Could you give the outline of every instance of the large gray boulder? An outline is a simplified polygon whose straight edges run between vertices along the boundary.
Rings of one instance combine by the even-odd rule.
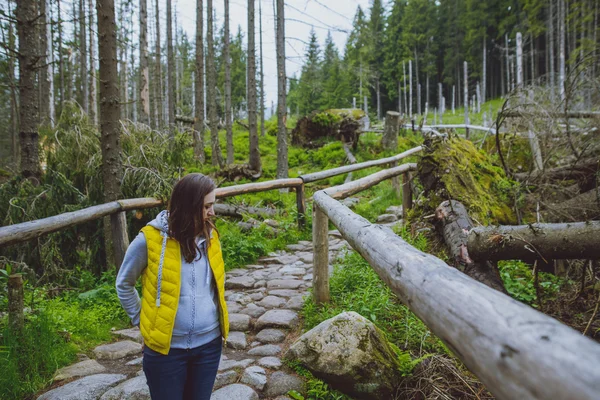
[[[322,379],[333,387],[358,399],[377,399],[386,400],[392,398],[402,380],[402,371],[410,368],[399,361],[400,356],[404,355],[394,346],[389,344],[380,330],[368,320],[355,312],[345,312],[323,322],[299,338],[290,348],[286,354],[286,358],[298,360],[316,376]]]
[[[38,397],[38,400],[96,400],[109,389],[126,379],[126,375],[118,374],[95,374],[79,379],[45,393]]]
[[[103,394],[100,400],[151,400],[150,393],[145,376],[138,376],[121,383]]]
[[[75,377],[81,377],[106,372],[106,368],[100,364],[95,360],[90,359],[59,369],[54,377],[54,381],[58,381],[68,379]]]

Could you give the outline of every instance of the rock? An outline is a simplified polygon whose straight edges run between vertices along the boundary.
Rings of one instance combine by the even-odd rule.
[[[235,368],[245,368],[252,364],[254,361],[253,359],[235,360],[224,360],[222,359],[219,364],[218,371],[222,371],[229,370]]]
[[[227,275],[232,277],[236,277],[244,275],[248,272],[247,270],[239,268],[238,268],[228,271],[227,270]]]
[[[145,376],[138,376],[121,383],[117,386],[104,393],[100,399],[101,400],[151,400],[150,393]]]
[[[398,220],[398,217],[394,214],[383,214],[379,216],[378,216],[376,220],[376,223],[389,223],[394,222]]]
[[[258,364],[266,368],[274,369],[278,369],[281,367],[282,363],[280,359],[276,357],[264,357],[260,359],[259,358]]]
[[[299,267],[285,266],[286,267],[281,268],[279,272],[283,274],[292,275],[304,275],[306,271],[304,268]]]
[[[105,372],[106,368],[100,364],[95,360],[87,360],[59,369],[54,377],[54,381],[58,381],[67,379],[75,377],[81,377]]]
[[[273,397],[287,394],[289,391],[294,390],[303,393],[304,391],[304,382],[299,378],[295,376],[286,374],[286,373],[280,371],[276,371],[271,375],[268,383],[265,390],[265,397]]]
[[[401,218],[403,213],[403,207],[401,206],[389,206],[385,211],[386,214],[393,214],[397,216],[399,218]]]
[[[259,400],[259,396],[253,389],[248,386],[240,384],[234,384],[223,387],[212,393],[210,400]]]
[[[143,357],[138,357],[126,363],[126,365],[130,366],[141,365],[143,364]]]
[[[308,274],[304,276],[303,275],[303,280],[306,281],[312,281],[313,279],[313,275],[314,274],[310,273]]]
[[[255,293],[249,294],[250,298],[254,301],[259,301],[263,299],[264,297],[264,293],[259,292]]]
[[[246,289],[254,287],[255,280],[251,277],[247,275],[242,276],[237,276],[227,279],[225,283],[225,289]]]
[[[332,230],[328,232],[328,236],[330,236],[336,238],[341,238],[343,237],[339,230]]]
[[[137,355],[141,353],[142,349],[142,344],[134,342],[129,340],[125,340],[109,344],[101,345],[94,349],[94,353],[97,359],[102,360],[111,360],[120,359],[132,355]]]
[[[271,295],[289,298],[301,294],[299,291],[287,289],[273,289],[268,292]]]
[[[258,301],[258,305],[264,307],[268,309],[273,308],[278,308],[285,304],[286,304],[286,300],[280,297],[269,295],[265,297],[259,302]]]
[[[256,281],[254,285],[254,288],[261,288],[266,286],[266,280],[258,280],[260,281]]]
[[[314,263],[313,262],[314,256],[312,252],[306,252],[298,254],[300,260],[305,263],[308,264]]]
[[[96,400],[109,389],[126,379],[126,375],[120,374],[95,374],[74,381],[45,393],[38,397],[38,400]]]
[[[246,331],[249,329],[250,321],[250,316],[242,313],[238,314],[239,313],[233,313],[229,315],[230,330],[235,331]]]
[[[227,304],[227,308],[229,313],[235,313],[239,312],[242,308],[242,306],[236,302],[232,301],[227,301],[226,304]]]
[[[246,305],[252,302],[252,300],[249,295],[246,294],[241,292],[235,292],[227,296],[227,301],[230,302],[234,302],[238,303],[242,305]]]
[[[291,264],[298,260],[298,258],[294,255],[289,255],[285,254],[287,255],[283,255],[268,257],[264,257],[259,258],[259,262],[266,264],[280,264],[284,265]]]
[[[401,371],[407,367],[399,363],[399,356],[389,344],[380,330],[371,322],[355,312],[345,312],[325,321],[303,335],[292,345],[286,354],[286,358],[298,360],[316,376],[324,380],[333,387],[353,397],[386,400],[394,397],[396,390],[402,381]]]
[[[141,343],[142,343],[142,336],[138,326],[133,328],[127,329],[112,332],[112,334],[121,337],[121,338],[130,339],[136,342]]]
[[[305,300],[304,302],[303,296],[294,296],[286,303],[285,308],[293,310],[300,310],[302,309],[304,305]]]
[[[247,346],[246,336],[245,333],[232,331],[231,333],[230,331],[227,341],[226,346],[235,350],[241,350],[246,348]]]
[[[340,203],[349,208],[353,208],[354,206],[360,202],[360,199],[352,197],[349,197],[342,200],[340,200]]]
[[[272,356],[279,355],[281,352],[281,347],[277,345],[271,344],[267,344],[269,345],[264,345],[253,348],[248,352],[249,355],[256,356]]]
[[[246,268],[249,269],[261,269],[265,268],[264,265],[246,265]]]
[[[297,313],[293,311],[289,310],[269,310],[258,319],[255,326],[257,330],[269,327],[282,328],[293,328],[297,325],[299,321]]]
[[[309,247],[305,245],[299,244],[289,244],[291,245],[287,245],[286,248],[291,251],[305,251],[309,249]]]
[[[271,227],[276,228],[280,227],[280,223],[276,220],[272,219],[266,219],[262,222],[265,224]]]
[[[262,329],[256,336],[257,340],[263,343],[279,343],[284,341],[286,335],[283,331],[276,329]]]
[[[262,367],[256,366],[251,366],[246,369],[242,375],[241,382],[249,385],[255,388],[255,389],[262,390],[266,384],[267,381],[266,372]]]
[[[300,280],[290,279],[282,280],[284,279],[276,279],[272,280],[267,281],[267,288],[270,289],[297,289],[302,286],[304,282]]]
[[[249,303],[247,307],[240,311],[239,312],[239,313],[247,315],[251,316],[249,317],[257,318],[264,314],[267,310],[263,307],[258,306],[253,303]]]
[[[236,371],[230,370],[222,373],[218,373],[216,377],[213,389],[214,390],[218,389],[226,385],[229,385],[237,382],[238,374]]]

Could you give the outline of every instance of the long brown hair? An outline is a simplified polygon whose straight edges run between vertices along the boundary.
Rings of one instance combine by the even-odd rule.
[[[210,233],[215,227],[211,220],[204,220],[204,200],[206,195],[215,190],[216,186],[213,180],[209,177],[199,173],[193,173],[185,176],[175,184],[170,200],[168,209],[169,213],[168,221],[169,227],[169,235],[178,241],[180,244],[184,259],[189,263],[195,259],[197,253],[201,258],[201,253],[195,239],[202,234],[210,245]]]

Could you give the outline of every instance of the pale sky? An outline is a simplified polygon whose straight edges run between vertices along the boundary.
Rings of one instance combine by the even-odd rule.
[[[286,63],[286,74],[289,78],[295,73],[299,77],[306,46],[311,28],[314,27],[322,47],[329,29],[341,55],[349,33],[352,28],[352,21],[359,4],[367,14],[369,7],[370,0],[285,0]],[[258,12],[260,3],[262,7],[263,23],[263,42],[266,108],[268,113],[272,101],[276,103],[277,99],[277,73],[274,16],[273,6],[274,0],[255,0],[256,47],[257,72],[259,67],[259,21]],[[195,30],[196,0],[173,0],[173,5],[176,9],[178,22],[188,34],[190,38],[195,38]],[[240,25],[245,39],[247,38],[247,0],[230,0],[230,28],[232,37],[237,31],[237,26]],[[219,28],[223,23],[224,15],[224,4],[222,0],[214,0],[213,5],[216,10]],[[164,18],[163,7],[160,11]],[[204,4],[206,15],[206,0]]]

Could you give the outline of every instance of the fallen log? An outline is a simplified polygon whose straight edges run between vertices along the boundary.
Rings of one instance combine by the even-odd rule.
[[[239,218],[243,217],[244,214],[250,214],[259,215],[265,217],[275,217],[277,214],[277,210],[273,209],[266,208],[246,207],[226,204],[218,203],[214,205],[214,210],[217,215]]]
[[[554,168],[544,171],[537,170],[537,171],[513,174],[515,178],[521,181],[536,181],[544,179],[549,180],[576,180],[584,186],[588,186],[590,182],[594,182],[596,175],[600,168],[600,163],[598,158],[594,158],[578,162],[577,164]],[[591,189],[591,187],[587,187],[587,191]]]
[[[545,209],[542,213],[544,220],[552,222],[563,222],[566,220],[574,221],[593,220],[600,219],[600,187],[588,191],[566,201],[558,203],[544,203]]]
[[[468,252],[471,258],[476,261],[489,260],[531,260],[540,259],[548,261],[554,259],[600,259],[600,221],[551,224],[536,224],[513,226],[494,226],[473,228],[468,234],[467,243]]]
[[[457,201],[445,201],[436,209],[435,214],[436,220],[440,224],[444,240],[447,245],[454,260],[454,266],[461,271],[472,278],[488,286],[501,292],[506,293],[505,289],[496,264],[487,260],[483,260],[478,262],[473,260],[470,256],[467,245],[467,239],[468,233],[473,227],[473,223],[470,218],[464,205]]]
[[[379,276],[408,308],[424,322],[434,335],[441,339],[471,372],[475,374],[497,399],[551,399],[556,400],[579,399],[597,399],[600,392],[600,345],[579,332],[532,308],[473,280],[434,256],[415,249],[386,227],[373,224],[320,191],[314,194],[314,209],[321,209],[352,247],[364,257]],[[314,269],[320,268],[315,261]]]

